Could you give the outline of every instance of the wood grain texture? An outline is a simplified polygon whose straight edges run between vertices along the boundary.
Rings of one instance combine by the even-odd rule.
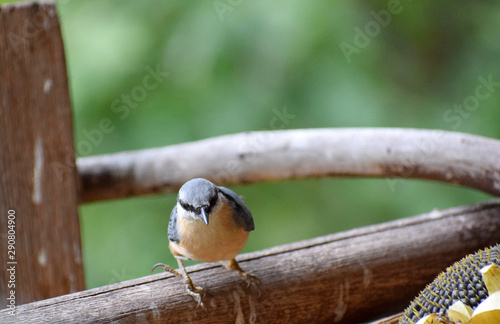
[[[8,210],[15,210],[15,261],[15,282],[16,305],[78,291],[84,289],[83,270],[81,259],[79,223],[77,211],[77,180],[73,146],[72,121],[63,47],[58,20],[54,4],[49,2],[37,3],[23,3],[2,5],[0,13],[0,198],[0,249],[2,264],[0,275],[0,308],[4,308],[11,289],[6,287],[10,274],[6,271]]]
[[[183,282],[169,273],[162,273],[20,306],[16,320],[28,323],[68,323],[76,320],[80,323],[148,323],[356,323],[402,311],[419,291],[447,266],[469,253],[499,242],[500,216],[500,199],[484,203],[440,211],[317,238],[242,255],[238,258],[243,269],[258,276],[262,281],[260,298],[252,291],[248,291],[238,276],[213,263],[196,265],[187,268],[195,283],[207,289],[208,295],[205,300],[207,311],[197,308],[195,302],[185,292]],[[8,324],[10,319],[3,309],[0,313],[0,322]]]
[[[375,129],[367,128],[349,129],[319,129],[254,132],[223,136],[195,142],[159,148],[80,158],[77,162],[83,188],[83,202],[162,192],[176,192],[184,182],[196,177],[203,177],[219,185],[230,185],[275,180],[318,177],[386,177],[392,185],[401,178],[428,179],[474,188],[500,197],[500,141],[473,135],[444,131],[407,129]]]

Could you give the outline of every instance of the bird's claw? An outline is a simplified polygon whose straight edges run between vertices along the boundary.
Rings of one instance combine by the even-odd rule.
[[[223,263],[224,267],[225,267],[229,270],[236,271],[246,284],[247,288],[252,287],[257,291],[258,297],[259,299],[261,295],[261,291],[260,288],[261,282],[259,278],[254,275],[247,273],[241,269],[241,268],[236,260],[237,259],[231,259],[227,264]]]
[[[199,287],[191,286],[187,285],[186,290],[189,295],[197,302],[197,307],[200,307],[200,305],[202,309],[206,309],[202,299],[206,294],[205,289],[201,287]]]
[[[242,274],[241,272],[241,276],[244,282],[246,283],[247,287],[247,288],[252,287],[257,291],[258,297],[259,299],[261,295],[260,284],[261,286],[261,280],[257,277],[254,275],[243,272]]]
[[[201,307],[204,309],[206,309],[202,301],[202,297],[206,295],[204,288],[194,286],[193,282],[187,273],[184,275],[170,266],[162,263],[157,263],[152,268],[151,272],[158,268],[162,268],[164,272],[169,272],[184,279],[186,286],[186,290],[189,295],[197,302],[197,307]]]
[[[163,268],[164,273],[165,272],[169,272],[175,275],[176,276],[183,277],[181,273],[174,269],[170,266],[163,263],[158,263],[154,265],[151,271],[152,274],[157,268]]]
[[[247,287],[250,287],[252,285],[260,286],[261,284],[261,282],[259,278],[254,275],[246,273],[242,273],[242,278],[245,282],[247,285]]]
[[[169,271],[164,269],[168,267],[169,266],[163,263],[158,263],[154,265],[151,271],[152,274],[156,269],[161,267],[161,269],[162,267],[164,271]]]

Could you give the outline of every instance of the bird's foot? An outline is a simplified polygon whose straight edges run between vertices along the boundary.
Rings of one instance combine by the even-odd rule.
[[[169,272],[177,276],[182,278],[186,286],[186,291],[197,303],[197,307],[201,307],[204,309],[206,309],[202,301],[202,297],[206,295],[204,288],[200,287],[196,287],[187,273],[184,275],[180,272],[174,269],[170,266],[162,263],[157,263],[152,268],[151,272],[158,268],[162,268],[165,272]]]
[[[236,271],[246,284],[248,288],[252,288],[256,290],[259,299],[261,295],[261,291],[260,288],[261,282],[259,278],[254,275],[247,273],[241,269],[241,268],[235,259],[231,259],[228,264],[224,264],[225,267],[230,270],[235,271]]]
[[[185,270],[184,268],[184,275],[182,275],[186,288],[187,293],[197,302],[197,307],[201,307],[201,308],[206,310],[206,309],[203,303],[202,299],[206,294],[206,293],[204,288],[195,286],[192,280]]]
[[[244,272],[240,273],[239,273],[243,280],[247,285],[247,287],[254,286],[260,286],[261,284],[261,282],[259,278],[254,275]]]
[[[206,294],[206,293],[204,289],[205,288],[193,286],[192,281],[190,284],[186,284],[186,291],[197,303],[197,307],[201,307],[202,309],[206,309],[202,299]]]
[[[259,278],[254,275],[246,273],[247,272],[241,272],[243,273],[238,273],[246,284],[248,289],[249,288],[254,289],[257,293],[257,298],[260,298],[261,294],[261,290],[260,288],[261,282]]]

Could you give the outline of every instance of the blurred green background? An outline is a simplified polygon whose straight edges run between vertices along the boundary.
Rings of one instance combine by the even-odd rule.
[[[162,146],[252,130],[269,130],[276,110],[294,115],[285,128],[350,127],[399,127],[444,129],[500,138],[500,74],[499,53],[500,7],[493,1],[412,1],[362,1],[340,2],[285,0],[275,1],[198,1],[62,0],[57,2],[65,45],[74,116],[75,140],[78,156],[84,156]],[[374,179],[321,179],[240,186],[231,188],[244,197],[255,218],[256,227],[244,251],[250,251],[439,209],[482,201],[491,197],[473,190],[425,181]],[[170,212],[175,203],[175,195],[161,195],[81,205],[80,212],[86,283],[89,288],[147,275],[157,261],[177,265],[168,250],[166,231]],[[91,146],[89,136],[105,118],[111,125]],[[494,80],[487,98],[478,99],[476,93],[481,80]]]

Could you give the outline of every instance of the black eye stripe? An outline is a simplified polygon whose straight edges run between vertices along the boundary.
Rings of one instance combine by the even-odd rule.
[[[180,204],[182,208],[188,211],[198,214],[201,212],[201,208],[204,208],[207,213],[210,213],[217,203],[218,199],[218,194],[217,194],[211,198],[208,205],[203,206],[199,207],[195,207],[191,205],[180,199],[178,199],[178,203]]]
[[[187,204],[181,200],[179,200],[179,204],[186,210],[188,211],[195,212],[195,208],[192,206],[188,204]]]

